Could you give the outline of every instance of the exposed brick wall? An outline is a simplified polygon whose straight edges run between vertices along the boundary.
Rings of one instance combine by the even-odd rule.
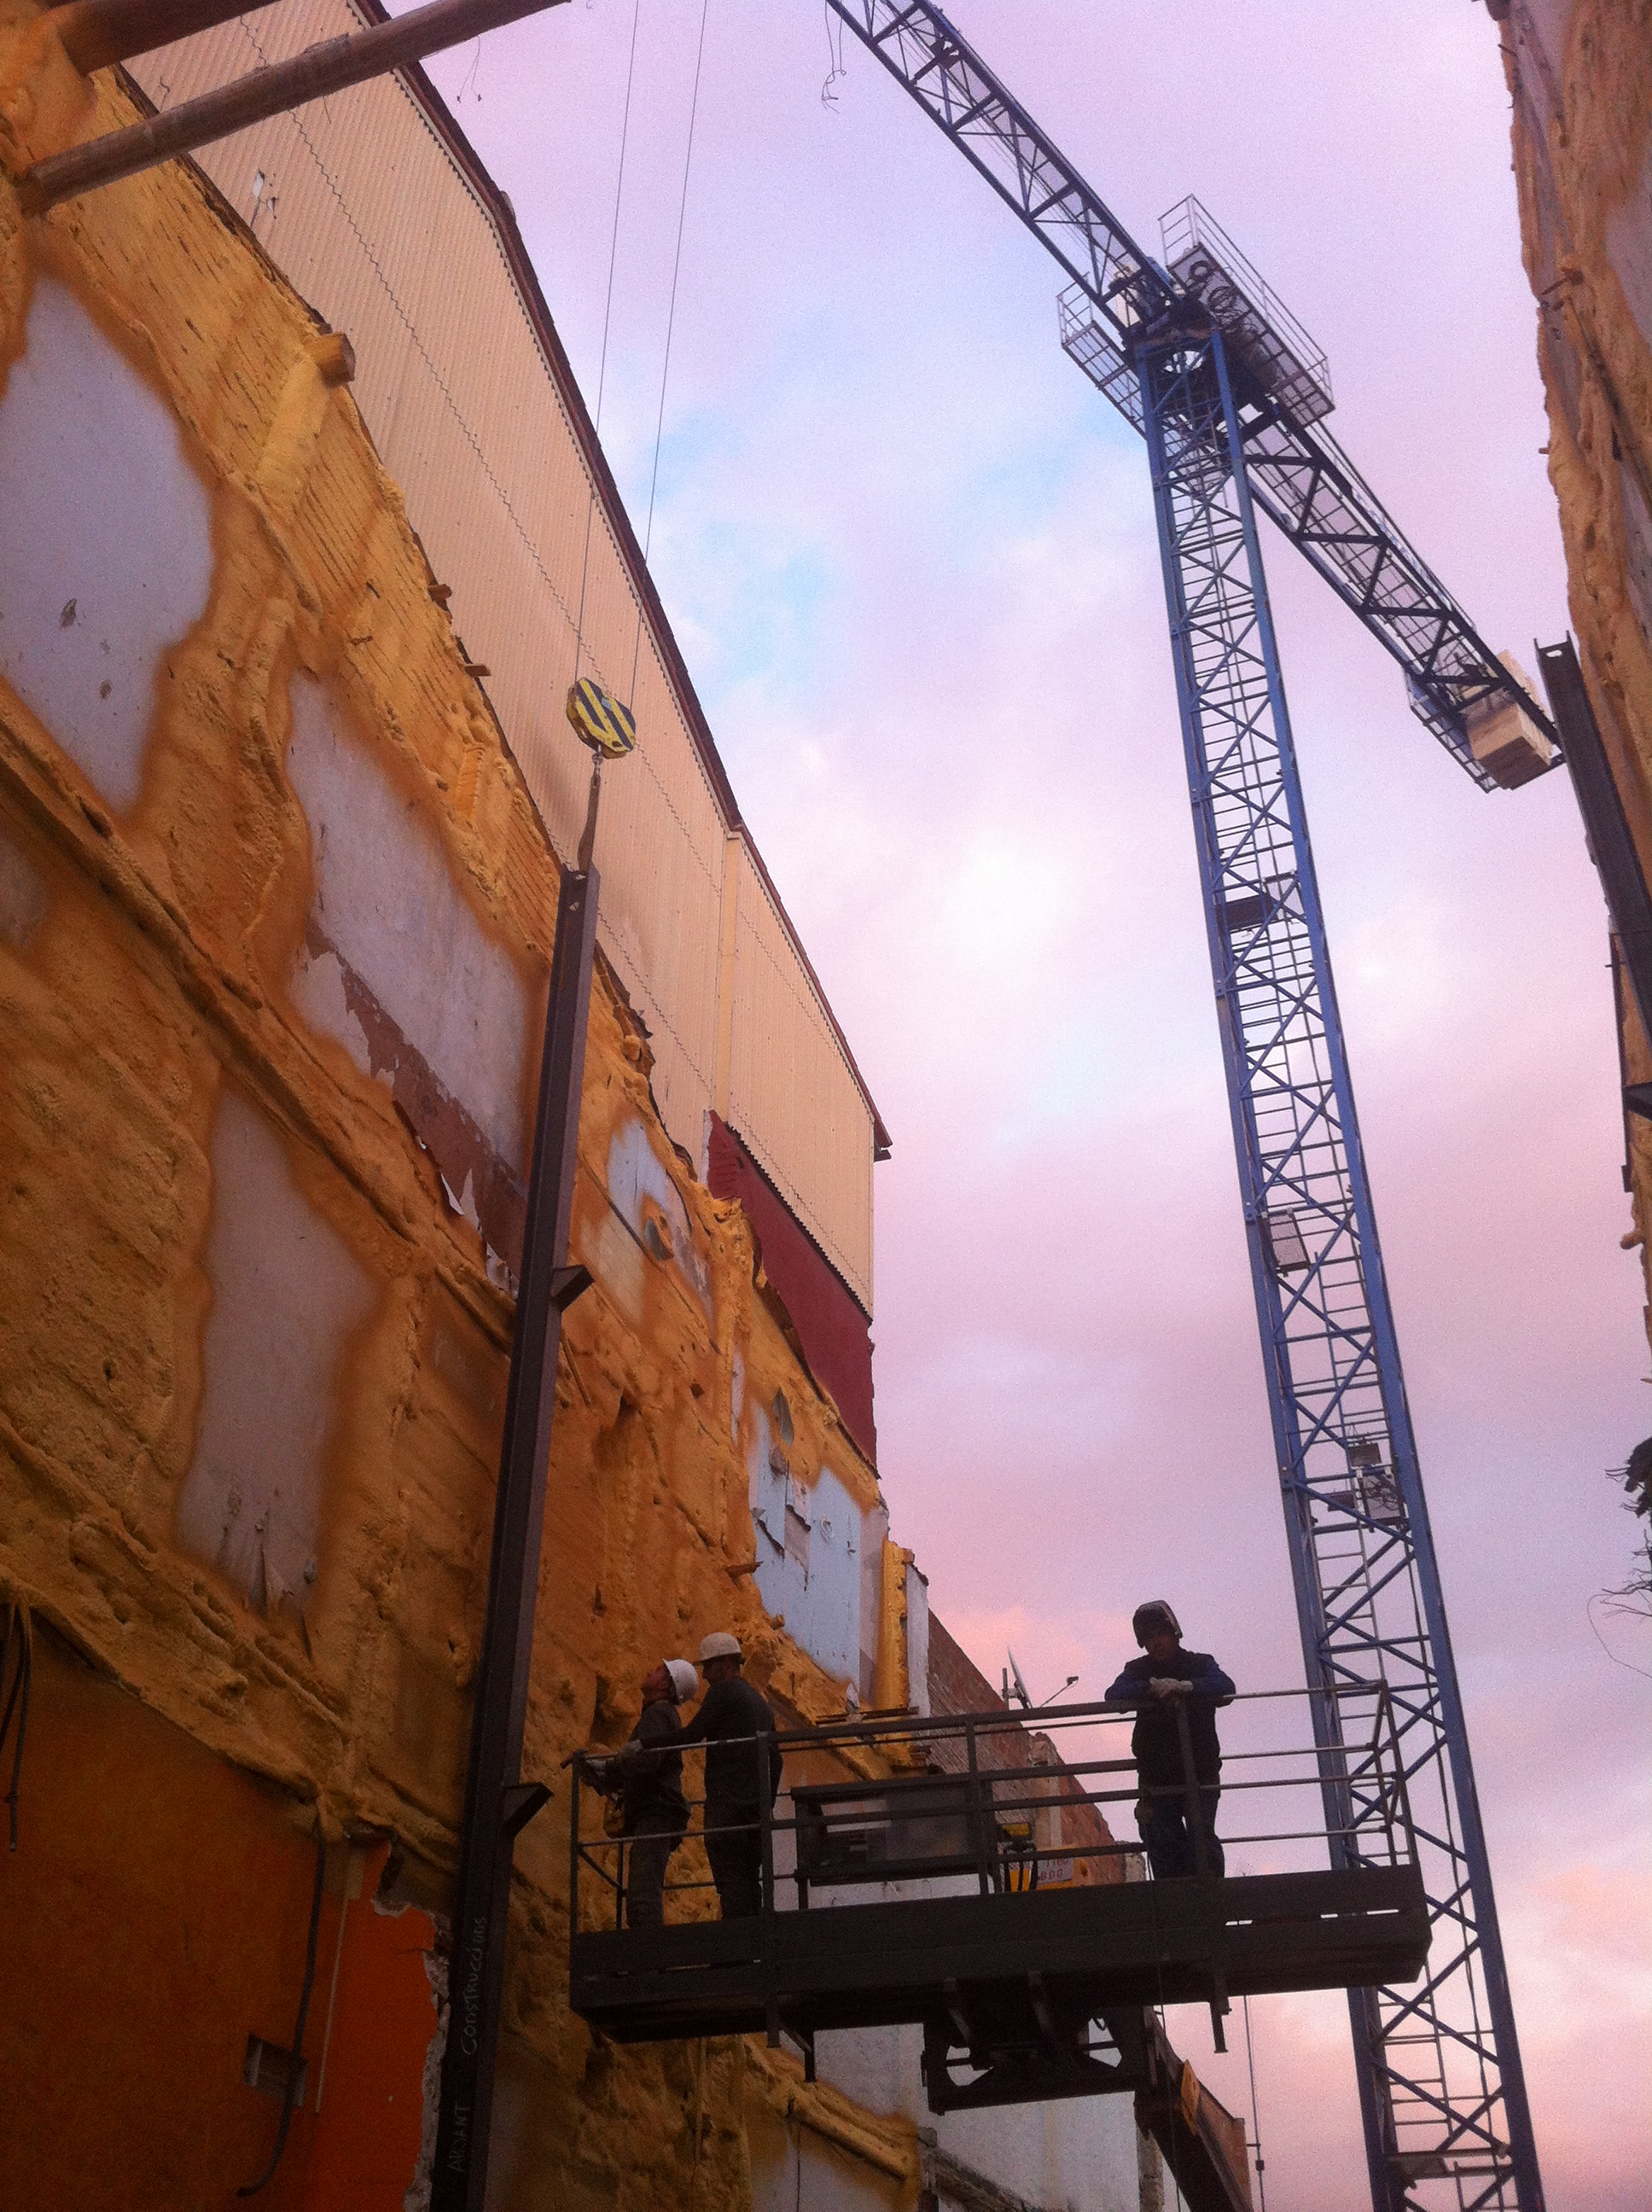
[[[1099,1809],[1084,1801],[1084,1781],[1062,1771],[1064,1763],[1051,1736],[1017,1723],[976,1740],[981,1766],[1007,1770],[1048,1765],[1057,1772],[1061,1800],[1060,1835],[1043,1832],[1055,1815],[1039,1814],[1041,1848],[1100,1849],[1117,1840]],[[1005,1701],[932,1612],[929,1617],[928,1686],[932,1717],[1006,1711]],[[1124,1880],[1123,1861],[1116,1856],[1077,1862],[1074,1878],[1084,1882],[1108,1883]],[[931,1747],[932,1759],[946,1771],[963,1771],[967,1762],[963,1745],[942,1742]]]
[[[1003,1700],[932,1611],[929,1622],[928,1683],[931,1713],[936,1717],[1003,1710]]]

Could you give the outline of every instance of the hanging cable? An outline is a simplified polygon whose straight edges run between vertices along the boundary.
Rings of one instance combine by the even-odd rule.
[[[325,1837],[318,1814],[316,1837],[316,1856],[305,1966],[276,2141],[265,2168],[256,2182],[239,2187],[235,2194],[243,2199],[259,2193],[274,2175],[284,2151],[302,2073],[302,2045],[315,1971],[326,1854]]]
[[[15,1717],[16,1730],[10,1781],[4,1802],[9,1812],[9,1851],[16,1853],[19,1842],[19,1792],[32,1686],[33,1624],[29,1607],[20,1600],[7,1601],[3,1613],[3,1628],[0,1630],[0,1692],[5,1700],[0,1710],[0,1753],[3,1749]],[[8,1672],[12,1674],[9,1691],[5,1688]]]
[[[679,208],[650,491],[643,546],[645,566],[650,551],[679,276],[709,2],[702,0],[701,12]],[[630,703],[634,711],[643,610],[639,596],[630,689]]]
[[[1247,1993],[1242,1998],[1252,2109],[1252,2130],[1260,2201],[1258,2212],[1266,2212],[1265,2162],[1262,2155],[1260,2135],[1260,2122],[1248,1999]]]
[[[846,76],[842,52],[843,27],[840,19],[836,26],[836,44],[834,47],[834,17],[829,0],[823,0],[829,59],[829,73],[822,87],[820,97],[823,106],[835,112],[838,105],[838,95],[834,88],[837,82]]]
[[[1149,1905],[1155,1957],[1158,1997],[1156,2013],[1165,2050],[1170,2049],[1164,2030],[1163,1948],[1157,1908],[1157,1879],[1151,1875],[1150,1861],[1144,1868],[1148,1876]],[[1186,2205],[1180,2179],[1180,2151],[1176,2118],[1181,2110],[1181,2083],[1178,2079],[1168,2121],[1170,2140],[1169,2170],[1179,2209]]]
[[[611,231],[602,342],[593,429],[599,441],[603,410],[621,213],[640,19],[640,0],[635,0]],[[596,490],[595,471],[590,476],[578,612],[575,622],[575,659],[573,681],[579,681],[583,644],[583,629]]]

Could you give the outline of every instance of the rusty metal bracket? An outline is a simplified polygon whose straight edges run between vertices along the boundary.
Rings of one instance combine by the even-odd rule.
[[[539,1781],[507,1785],[501,1795],[501,1827],[513,1839],[550,1802],[553,1793],[550,1785]]]

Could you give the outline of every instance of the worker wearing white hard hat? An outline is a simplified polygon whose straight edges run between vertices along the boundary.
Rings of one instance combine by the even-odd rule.
[[[635,1731],[610,1765],[604,1786],[620,1799],[623,1810],[622,1833],[628,1841],[624,1881],[627,1925],[635,1929],[662,1926],[664,1888],[668,1861],[686,1832],[689,1810],[682,1787],[681,1724],[676,1707],[693,1697],[697,1686],[696,1670],[685,1658],[659,1662],[641,1680],[642,1707]]]
[[[742,1677],[744,1656],[738,1638],[726,1632],[714,1632],[702,1639],[699,1656],[708,1689],[695,1717],[682,1732],[683,1744],[705,1743],[705,1846],[725,1920],[756,1914],[762,1909],[761,1820],[764,1790],[770,1805],[778,1793],[782,1765],[771,1711],[759,1692]]]

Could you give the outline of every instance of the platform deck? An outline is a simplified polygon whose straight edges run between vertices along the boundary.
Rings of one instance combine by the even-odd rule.
[[[1061,2013],[1078,2016],[1122,2006],[1207,2002],[1218,1985],[1231,1995],[1406,1983],[1423,1972],[1430,1935],[1424,1893],[1414,1866],[1114,1885],[1006,1894],[860,1903],[649,1930],[580,1933],[572,1942],[572,2008],[617,2041],[649,2040],[762,2031],[776,2007],[787,2027],[806,2032],[920,2021],[957,2010],[1017,2002],[1035,1981]]]

